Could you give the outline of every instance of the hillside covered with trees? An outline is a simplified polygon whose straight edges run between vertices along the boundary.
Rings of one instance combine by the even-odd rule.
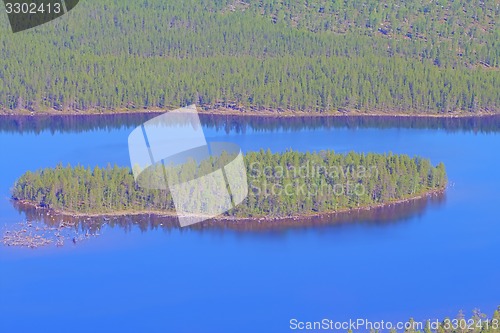
[[[291,151],[276,153],[262,150],[258,152],[249,152],[244,158],[248,176],[249,194],[245,200],[227,214],[238,217],[255,217],[259,216],[280,217],[336,211],[380,205],[418,197],[434,191],[444,190],[447,182],[446,172],[443,163],[433,167],[428,159],[412,158],[406,155],[361,154],[352,152],[347,154],[337,154],[332,151],[322,151],[318,153],[302,153]],[[98,214],[111,214],[117,212],[172,211],[174,207],[171,195],[168,190],[150,190],[137,186],[130,169],[116,166],[104,168],[67,167],[59,166],[32,172],[27,172],[19,178],[12,190],[13,199],[26,201],[35,205],[71,213]],[[197,178],[197,170],[209,170],[214,166],[227,164],[233,157],[224,153],[218,160],[205,160],[196,168],[195,162],[182,169],[179,175],[180,179],[187,180]]]
[[[38,113],[46,111],[112,112],[118,110],[141,111],[145,109],[161,109],[196,104],[208,110],[219,109],[237,112],[282,111],[301,111],[313,113],[328,113],[356,111],[378,113],[459,114],[498,113],[500,103],[500,44],[499,3],[493,0],[421,1],[374,1],[302,0],[298,1],[172,0],[105,0],[99,1],[81,0],[77,8],[56,21],[22,33],[11,34],[6,18],[0,24],[0,109],[7,113],[26,111]]]

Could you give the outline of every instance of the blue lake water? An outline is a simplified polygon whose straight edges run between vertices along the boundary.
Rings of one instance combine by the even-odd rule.
[[[154,229],[142,232],[137,226],[128,229],[105,227],[100,236],[62,247],[49,246],[35,250],[0,246],[0,332],[290,332],[289,321],[293,318],[305,321],[316,321],[326,318],[338,321],[361,318],[372,320],[403,321],[411,317],[418,319],[453,317],[462,309],[467,315],[476,307],[490,315],[500,303],[500,268],[498,264],[500,224],[500,157],[497,153],[500,137],[497,131],[448,130],[441,128],[370,127],[346,126],[284,129],[280,127],[255,129],[250,126],[243,131],[206,127],[205,131],[210,140],[236,142],[246,151],[269,148],[273,151],[333,149],[338,152],[391,152],[428,157],[435,164],[442,161],[446,164],[450,184],[445,201],[428,205],[424,211],[389,223],[364,222],[262,231],[241,231],[220,229]],[[25,219],[23,214],[14,209],[9,199],[9,188],[24,171],[53,166],[62,163],[105,166],[109,163],[128,166],[127,136],[134,127],[129,126],[63,131],[22,131],[0,130],[2,161],[0,180],[0,232]]]

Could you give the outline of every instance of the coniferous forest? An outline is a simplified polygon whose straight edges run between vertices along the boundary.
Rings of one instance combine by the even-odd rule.
[[[251,217],[264,216],[281,217],[328,212],[386,204],[417,197],[435,191],[444,189],[447,182],[445,167],[442,163],[434,167],[429,160],[405,155],[361,153],[336,154],[332,151],[322,151],[318,153],[302,153],[291,150],[280,154],[262,150],[246,154],[244,158],[246,167],[249,192],[248,197],[227,214],[238,217]],[[72,167],[68,165],[45,169],[34,172],[27,172],[19,178],[12,190],[13,199],[26,201],[36,205],[70,213],[102,214],[120,212],[163,211],[174,211],[174,206],[171,195],[167,190],[157,190],[145,189],[137,185],[130,169],[118,167],[92,168],[80,166]],[[225,153],[216,160],[205,160],[196,168],[195,161],[187,162],[194,164],[181,169],[179,178],[186,181],[197,177],[196,169],[204,172],[214,165],[225,165],[234,157]]]
[[[493,0],[374,1],[303,0],[299,1],[171,0],[103,0],[99,1],[81,0],[78,6],[62,18],[29,31],[12,34],[5,19],[0,25],[0,109],[5,113],[35,112],[88,112],[141,111],[145,109],[166,109],[195,103],[209,110],[259,113],[262,109],[274,112],[301,111],[313,114],[357,111],[363,113],[458,114],[498,113],[500,80],[500,6]]]

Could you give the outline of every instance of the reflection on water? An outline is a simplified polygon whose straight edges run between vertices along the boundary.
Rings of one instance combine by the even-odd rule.
[[[233,131],[237,133],[243,133],[250,128],[257,131],[274,132],[272,131],[330,128],[375,128],[440,129],[452,132],[457,131],[471,131],[477,133],[500,132],[500,115],[496,116],[443,118],[433,117],[391,116],[318,116],[314,117],[302,116],[284,118],[268,116],[229,116],[200,114],[200,119],[204,126],[217,129],[228,133]],[[149,113],[104,115],[39,116],[0,116],[0,131],[16,133],[26,132],[31,133],[39,133],[45,130],[52,132],[83,132],[91,130],[107,130],[136,127],[158,115],[158,111]]]
[[[288,131],[340,128],[368,128],[387,129],[391,128],[410,129],[426,129],[443,130],[451,132],[460,131],[471,131],[477,133],[488,133],[500,131],[500,116],[442,118],[434,117],[390,116],[337,116],[297,117],[281,118],[283,117],[251,117],[231,116],[209,115],[200,115],[202,123],[208,127],[216,128],[219,130],[223,130],[227,133],[232,132],[243,133],[250,128],[254,130],[267,132]]]
[[[312,217],[264,220],[263,218],[257,219],[245,219],[233,220],[229,217],[209,220],[186,227],[188,229],[202,231],[206,229],[216,229],[254,232],[265,231],[278,231],[293,228],[325,227],[352,224],[369,224],[382,226],[394,223],[400,223],[421,214],[431,205],[435,206],[444,204],[446,200],[446,193],[437,193],[426,197],[387,206],[368,209],[363,209]],[[162,216],[151,214],[128,215],[122,216],[78,217],[61,215],[46,209],[38,209],[14,200],[13,204],[16,210],[25,214],[27,224],[41,223],[50,228],[60,228],[60,226],[71,226],[75,235],[95,236],[99,234],[104,227],[119,228],[126,232],[136,227],[145,232],[149,230],[163,229],[168,230],[180,228],[178,220],[175,216]]]
[[[156,114],[146,114],[131,114],[109,115],[83,115],[61,116],[0,116],[0,132],[15,133],[33,133],[38,134],[48,129],[51,133],[73,133],[86,132],[92,130],[107,130],[135,127],[154,117]]]

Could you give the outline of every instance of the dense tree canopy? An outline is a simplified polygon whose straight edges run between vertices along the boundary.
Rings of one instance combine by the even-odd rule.
[[[207,108],[232,108],[238,110],[298,110],[310,112],[325,112],[357,110],[368,112],[446,113],[455,112],[474,114],[482,111],[497,112],[500,104],[499,84],[500,48],[500,7],[496,1],[459,0],[455,1],[353,1],[319,0],[296,1],[170,0],[106,0],[98,1],[82,0],[76,9],[56,21],[22,33],[11,34],[5,21],[0,29],[0,108],[9,112],[28,110],[38,112],[50,109],[80,111],[97,110],[110,112],[117,109],[167,108],[195,103]]]
[[[446,186],[446,173],[443,163],[433,167],[428,159],[412,158],[406,155],[361,154],[352,152],[347,154],[337,154],[332,151],[322,151],[318,153],[302,153],[291,151],[276,153],[262,150],[258,152],[250,152],[244,157],[248,176],[249,194],[242,204],[233,209],[229,214],[242,217],[257,216],[285,216],[341,210],[389,203],[419,196],[430,191],[442,189]],[[174,207],[171,195],[168,190],[150,190],[137,186],[130,169],[116,166],[104,168],[67,167],[59,166],[34,172],[28,172],[21,176],[14,186],[12,195],[15,199],[28,201],[38,205],[68,212],[91,213],[105,213],[139,211],[173,211]],[[227,164],[233,157],[224,153],[219,159],[202,162],[198,170],[205,170],[215,164]],[[192,161],[179,174],[181,179],[188,180],[192,179],[196,168]]]

